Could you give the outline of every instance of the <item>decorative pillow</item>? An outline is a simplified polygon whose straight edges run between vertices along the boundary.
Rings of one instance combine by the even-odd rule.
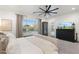
[[[9,40],[8,36],[5,35],[7,34],[1,33],[0,34],[0,53],[3,54],[1,53],[6,53],[6,50]]]

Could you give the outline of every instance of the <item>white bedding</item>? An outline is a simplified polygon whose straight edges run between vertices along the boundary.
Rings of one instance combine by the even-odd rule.
[[[57,42],[58,44],[58,39],[53,37],[41,35],[39,34],[34,34],[34,36],[35,36],[42,39],[47,40],[51,42],[57,46],[58,45]]]
[[[13,35],[12,38],[10,34],[7,36],[10,37],[9,42],[9,43],[6,50],[7,54],[49,54],[58,53],[58,49],[56,45],[54,44],[56,43],[51,42],[48,40],[46,40],[37,36],[24,37],[20,38],[13,38]]]
[[[43,38],[39,38],[35,36],[30,36],[32,37],[27,37],[24,39],[28,40],[37,46],[42,50],[44,54],[49,54],[58,53],[58,49],[56,45],[55,44],[50,42],[50,41],[42,39]]]
[[[36,46],[28,41],[22,38],[20,40],[20,38],[16,40],[15,45],[10,48],[7,49],[7,53],[10,54],[42,54],[42,53],[41,49]]]

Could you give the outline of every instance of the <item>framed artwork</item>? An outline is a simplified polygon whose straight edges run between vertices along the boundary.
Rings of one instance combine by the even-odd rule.
[[[12,24],[11,20],[5,19],[1,19],[0,22],[0,31],[11,31],[12,29]]]

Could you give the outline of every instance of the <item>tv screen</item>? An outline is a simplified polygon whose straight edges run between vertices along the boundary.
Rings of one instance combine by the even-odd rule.
[[[59,28],[60,27],[64,29],[73,29],[72,25],[73,26],[72,24],[74,23],[70,22],[63,22],[59,24]]]

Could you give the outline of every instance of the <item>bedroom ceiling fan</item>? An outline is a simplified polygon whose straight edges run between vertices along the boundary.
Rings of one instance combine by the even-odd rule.
[[[46,9],[40,8],[39,7],[40,11],[34,12],[32,13],[36,14],[34,13],[38,13],[39,17],[41,15],[48,16],[46,15],[52,16],[52,14],[57,14],[57,12],[54,12],[60,8],[51,9],[51,5],[46,5],[45,8]]]

